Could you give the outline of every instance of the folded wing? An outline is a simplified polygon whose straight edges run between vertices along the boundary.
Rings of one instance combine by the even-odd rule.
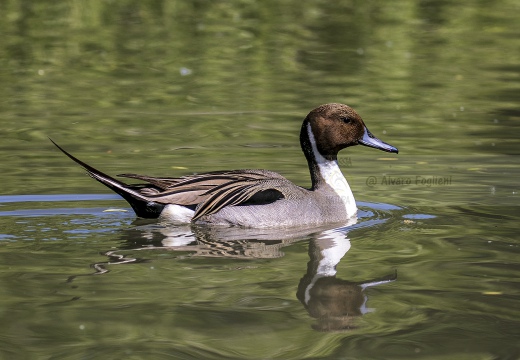
[[[196,220],[202,216],[215,213],[227,206],[262,204],[270,203],[283,198],[289,198],[297,196],[298,192],[305,190],[296,186],[278,173],[262,170],[238,170],[234,171],[222,171],[191,175],[178,178],[158,178],[134,174],[122,174],[118,176],[146,181],[150,186],[136,185],[133,188],[150,198],[154,202],[166,204],[175,204],[187,206],[195,206],[195,213],[192,220]]]

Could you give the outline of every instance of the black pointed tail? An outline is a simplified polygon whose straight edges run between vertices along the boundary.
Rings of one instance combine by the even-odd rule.
[[[96,169],[80,160],[69,153],[49,138],[50,141],[61,151],[67,156],[86,170],[89,176],[100,182],[124,198],[132,207],[138,217],[147,218],[158,218],[165,205],[153,201],[147,197],[132,189],[124,183]]]

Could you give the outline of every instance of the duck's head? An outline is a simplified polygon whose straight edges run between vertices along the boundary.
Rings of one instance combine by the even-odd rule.
[[[329,160],[335,160],[339,151],[347,147],[357,145],[362,145],[393,153],[399,153],[397,148],[378,139],[370,132],[359,115],[350,107],[343,104],[332,103],[322,105],[313,110],[309,113],[304,121],[301,134],[302,147],[306,141],[305,137],[307,137],[312,147],[316,147],[321,156]],[[303,152],[307,152],[305,148]]]

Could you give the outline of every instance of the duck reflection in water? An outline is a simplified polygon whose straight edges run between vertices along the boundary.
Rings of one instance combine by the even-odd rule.
[[[278,258],[283,256],[282,248],[299,241],[309,239],[309,259],[306,272],[300,280],[296,296],[311,316],[318,320],[312,327],[320,331],[341,331],[355,328],[355,318],[373,310],[366,307],[368,296],[363,292],[366,288],[394,281],[397,274],[356,282],[336,278],[336,267],[352,246],[346,233],[357,228],[371,226],[385,221],[385,219],[369,220],[356,224],[357,220],[353,219],[337,228],[301,228],[288,230],[272,229],[253,230],[236,227],[208,227],[204,226],[164,227],[157,224],[141,225],[125,231],[123,237],[125,241],[123,247],[104,253],[111,259],[107,262],[93,264],[97,275],[108,272],[108,266],[148,261],[146,259],[134,257],[135,252],[155,250],[182,252],[184,256],[218,257],[227,258],[254,259]]]
[[[309,242],[309,255],[310,259],[307,265],[307,272],[300,280],[297,293],[298,298],[312,317],[318,320],[313,326],[314,330],[325,331],[337,331],[355,328],[355,319],[358,317],[374,310],[366,307],[368,296],[363,292],[366,288],[390,282],[396,280],[396,273],[391,275],[366,281],[356,282],[336,278],[336,267],[351,247],[350,239],[346,238],[346,233],[340,229],[331,229],[323,232]]]

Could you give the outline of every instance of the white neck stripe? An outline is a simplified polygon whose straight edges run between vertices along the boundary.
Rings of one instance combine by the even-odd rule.
[[[307,130],[312,149],[313,154],[319,169],[321,176],[325,181],[336,193],[340,198],[344,205],[348,217],[355,215],[357,211],[355,200],[353,194],[347,181],[343,175],[338,165],[337,160],[327,160],[324,156],[320,154],[317,148],[315,137],[314,137],[310,123],[307,126]]]

